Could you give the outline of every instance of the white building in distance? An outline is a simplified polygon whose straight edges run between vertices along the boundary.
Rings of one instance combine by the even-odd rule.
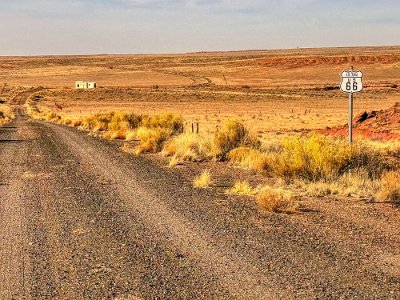
[[[75,84],[76,89],[92,89],[96,88],[97,85],[96,82],[90,82],[80,81],[76,81]]]

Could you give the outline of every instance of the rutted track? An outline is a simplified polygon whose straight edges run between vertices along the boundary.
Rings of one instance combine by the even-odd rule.
[[[19,107],[17,121],[0,131],[0,267],[0,299],[135,299],[200,299],[293,299],[328,298],[397,299],[400,288],[400,274],[387,265],[399,263],[398,232],[390,233],[389,229],[396,228],[397,220],[378,221],[382,235],[377,231],[369,230],[357,220],[345,219],[353,212],[343,209],[338,216],[322,205],[323,216],[316,214],[307,216],[259,215],[256,210],[210,191],[193,190],[190,182],[185,182],[177,171],[163,169],[142,158],[131,157],[117,150],[118,146],[86,135],[73,129],[29,119]],[[385,264],[380,265],[378,259],[387,259]],[[21,104],[25,93],[16,103]],[[399,214],[394,211],[393,216],[398,218]]]

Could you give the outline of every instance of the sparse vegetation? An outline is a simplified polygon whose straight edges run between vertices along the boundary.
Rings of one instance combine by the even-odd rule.
[[[137,131],[137,135],[140,140],[141,144],[137,148],[136,154],[138,155],[147,152],[160,152],[163,144],[173,133],[170,129],[166,128],[153,128],[139,127]]]
[[[163,154],[166,156],[173,156],[177,159],[185,161],[202,161],[211,158],[212,142],[207,138],[203,136],[196,134],[189,133],[185,133],[176,136],[166,143],[163,150]]]
[[[383,175],[380,182],[380,188],[377,194],[378,201],[379,200],[384,201],[388,201],[392,202],[395,206],[400,207],[400,173],[398,172],[391,171],[384,174]]]
[[[224,124],[221,130],[217,132],[214,136],[213,141],[213,147],[212,152],[214,157],[215,157],[219,160],[224,160],[227,158],[227,154],[232,150],[240,146],[244,146],[248,145],[257,146],[260,144],[258,140],[250,136],[248,131],[243,124],[236,120],[232,119],[228,119]]]
[[[239,181],[235,183],[233,187],[227,190],[227,193],[230,194],[240,195],[253,196],[257,193],[257,190],[251,187],[249,183],[246,181]]]
[[[365,169],[358,169],[340,176],[337,180],[331,181],[321,180],[316,182],[302,181],[297,181],[297,185],[303,190],[306,196],[318,197],[345,198],[351,197],[361,199],[372,199],[379,185],[379,180],[371,178]]]
[[[264,186],[261,190],[257,195],[256,202],[258,206],[261,211],[273,212],[282,213],[294,213],[299,207],[298,203],[294,199],[292,193],[279,188],[275,188],[268,186]]]
[[[395,156],[399,153],[398,143],[389,146],[374,142],[357,141],[352,147],[343,139],[318,135],[300,136],[296,135],[288,136],[261,144],[257,138],[252,137],[244,125],[236,120],[230,119],[225,122],[220,130],[214,134],[210,133],[205,134],[183,133],[183,118],[176,114],[168,113],[149,116],[116,111],[80,117],[72,116],[60,116],[53,112],[42,112],[31,102],[28,108],[30,113],[44,120],[77,127],[108,139],[115,139],[140,142],[137,146],[127,143],[123,147],[124,151],[138,155],[147,152],[162,152],[164,156],[171,157],[168,164],[172,167],[182,163],[183,161],[228,160],[232,165],[282,179],[291,184],[288,188],[295,193],[315,197],[330,197],[341,198],[354,197],[366,199],[372,199],[378,190],[380,175],[386,171],[396,169],[396,165],[388,161],[386,157]],[[253,195],[257,192],[245,182],[238,182],[228,192],[234,194]],[[211,181],[211,174],[206,170],[202,175],[195,179],[194,187],[208,187]],[[381,199],[392,199],[396,197],[396,188],[392,194],[386,195],[381,191],[377,197]],[[387,185],[386,174],[382,179],[382,190],[391,190]],[[272,194],[272,189],[259,194]],[[277,205],[286,198],[282,196]],[[283,192],[278,189],[274,193]]]
[[[121,140],[131,141],[138,138],[140,142],[136,149],[135,153],[139,155],[145,152],[160,152],[165,141],[169,138],[177,134],[182,132],[183,124],[183,119],[180,115],[171,113],[164,113],[151,116],[143,115],[139,115],[118,111],[114,111],[107,113],[99,113],[92,115],[79,117],[75,116],[60,116],[53,112],[41,112],[35,104],[33,96],[26,105],[28,113],[35,118],[61,124],[78,127],[80,129],[99,135],[105,139],[114,140],[116,139]]]
[[[202,172],[202,174],[196,177],[193,182],[193,186],[196,188],[207,188],[211,185],[212,181],[212,178],[210,172],[207,170],[206,170]]]
[[[76,127],[107,139],[125,141],[124,151],[137,154],[161,152],[168,160],[167,164],[171,167],[181,164],[194,165],[185,162],[228,161],[230,165],[258,173],[257,178],[268,178],[262,183],[282,180],[284,190],[291,190],[296,196],[327,197],[345,199],[354,197],[363,199],[386,198],[377,192],[383,188],[388,171],[398,172],[399,142],[385,143],[360,140],[350,147],[345,139],[307,133],[311,130],[337,126],[346,120],[347,107],[337,101],[337,78],[315,82],[315,76],[303,78],[301,84],[290,69],[284,70],[277,75],[281,81],[271,86],[259,78],[252,68],[253,60],[239,60],[241,72],[246,71],[246,76],[235,74],[237,68],[223,71],[230,76],[224,79],[213,77],[213,71],[198,77],[210,76],[203,83],[200,78],[197,86],[182,86],[169,89],[166,85],[158,86],[158,82],[149,83],[142,88],[102,88],[89,93],[60,88],[44,91],[32,97],[27,109],[31,114],[44,120]],[[375,98],[383,96],[388,106],[394,105],[398,94],[395,89],[388,89],[388,83],[398,83],[394,77],[384,79],[386,84],[374,83],[378,88],[365,90],[364,97],[360,97],[358,110],[374,110],[381,109]],[[209,63],[214,59],[207,56],[201,63],[202,68],[195,70],[196,58],[192,59],[190,70],[183,65],[179,65],[180,72],[196,73],[215,65]],[[245,182],[237,182],[230,192],[240,194],[249,194],[255,191]],[[333,55],[327,62],[312,63],[306,71],[317,71],[324,64],[337,64]],[[289,64],[298,61],[291,67],[301,68],[301,64],[310,62],[306,57],[296,57],[282,63]],[[256,61],[267,69],[280,60],[266,57]],[[199,134],[190,133],[191,124],[200,124]],[[178,114],[158,112],[172,110],[184,114],[189,123],[184,123],[182,116]],[[231,68],[220,61],[220,68]],[[307,90],[301,85],[307,81]],[[321,58],[312,56],[313,61]],[[104,112],[95,113],[99,108]],[[234,56],[229,61],[236,61]],[[54,108],[55,103],[61,104]],[[195,125],[192,132],[197,130]]]
[[[228,153],[228,160],[234,165],[239,166],[246,169],[253,170],[257,172],[261,173],[268,169],[268,159],[267,155],[260,150],[242,146],[234,149]]]
[[[14,119],[15,117],[15,116],[11,108],[8,106],[4,104],[0,104],[0,126],[8,123]]]
[[[271,171],[276,175],[287,179],[296,178],[301,178],[312,181],[323,180],[331,180],[336,179],[346,171],[350,169],[362,167],[373,154],[369,152],[362,144],[356,144],[353,146],[349,146],[344,139],[336,139],[320,135],[313,135],[308,137],[297,137],[299,136],[286,137],[282,140],[279,151],[268,153],[268,165]]]

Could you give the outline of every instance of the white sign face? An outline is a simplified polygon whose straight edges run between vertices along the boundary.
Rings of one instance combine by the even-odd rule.
[[[340,88],[343,92],[350,93],[356,93],[362,91],[363,87],[363,84],[362,79],[363,73],[360,71],[348,70],[350,71],[344,71],[341,73],[341,77],[342,81],[341,80]]]

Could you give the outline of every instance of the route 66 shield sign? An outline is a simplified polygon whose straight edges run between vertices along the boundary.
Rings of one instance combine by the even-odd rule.
[[[341,81],[340,88],[343,92],[350,93],[356,93],[362,91],[363,87],[362,76],[363,78],[363,73],[360,71],[348,70],[350,71],[344,71],[340,74],[341,76]]]

